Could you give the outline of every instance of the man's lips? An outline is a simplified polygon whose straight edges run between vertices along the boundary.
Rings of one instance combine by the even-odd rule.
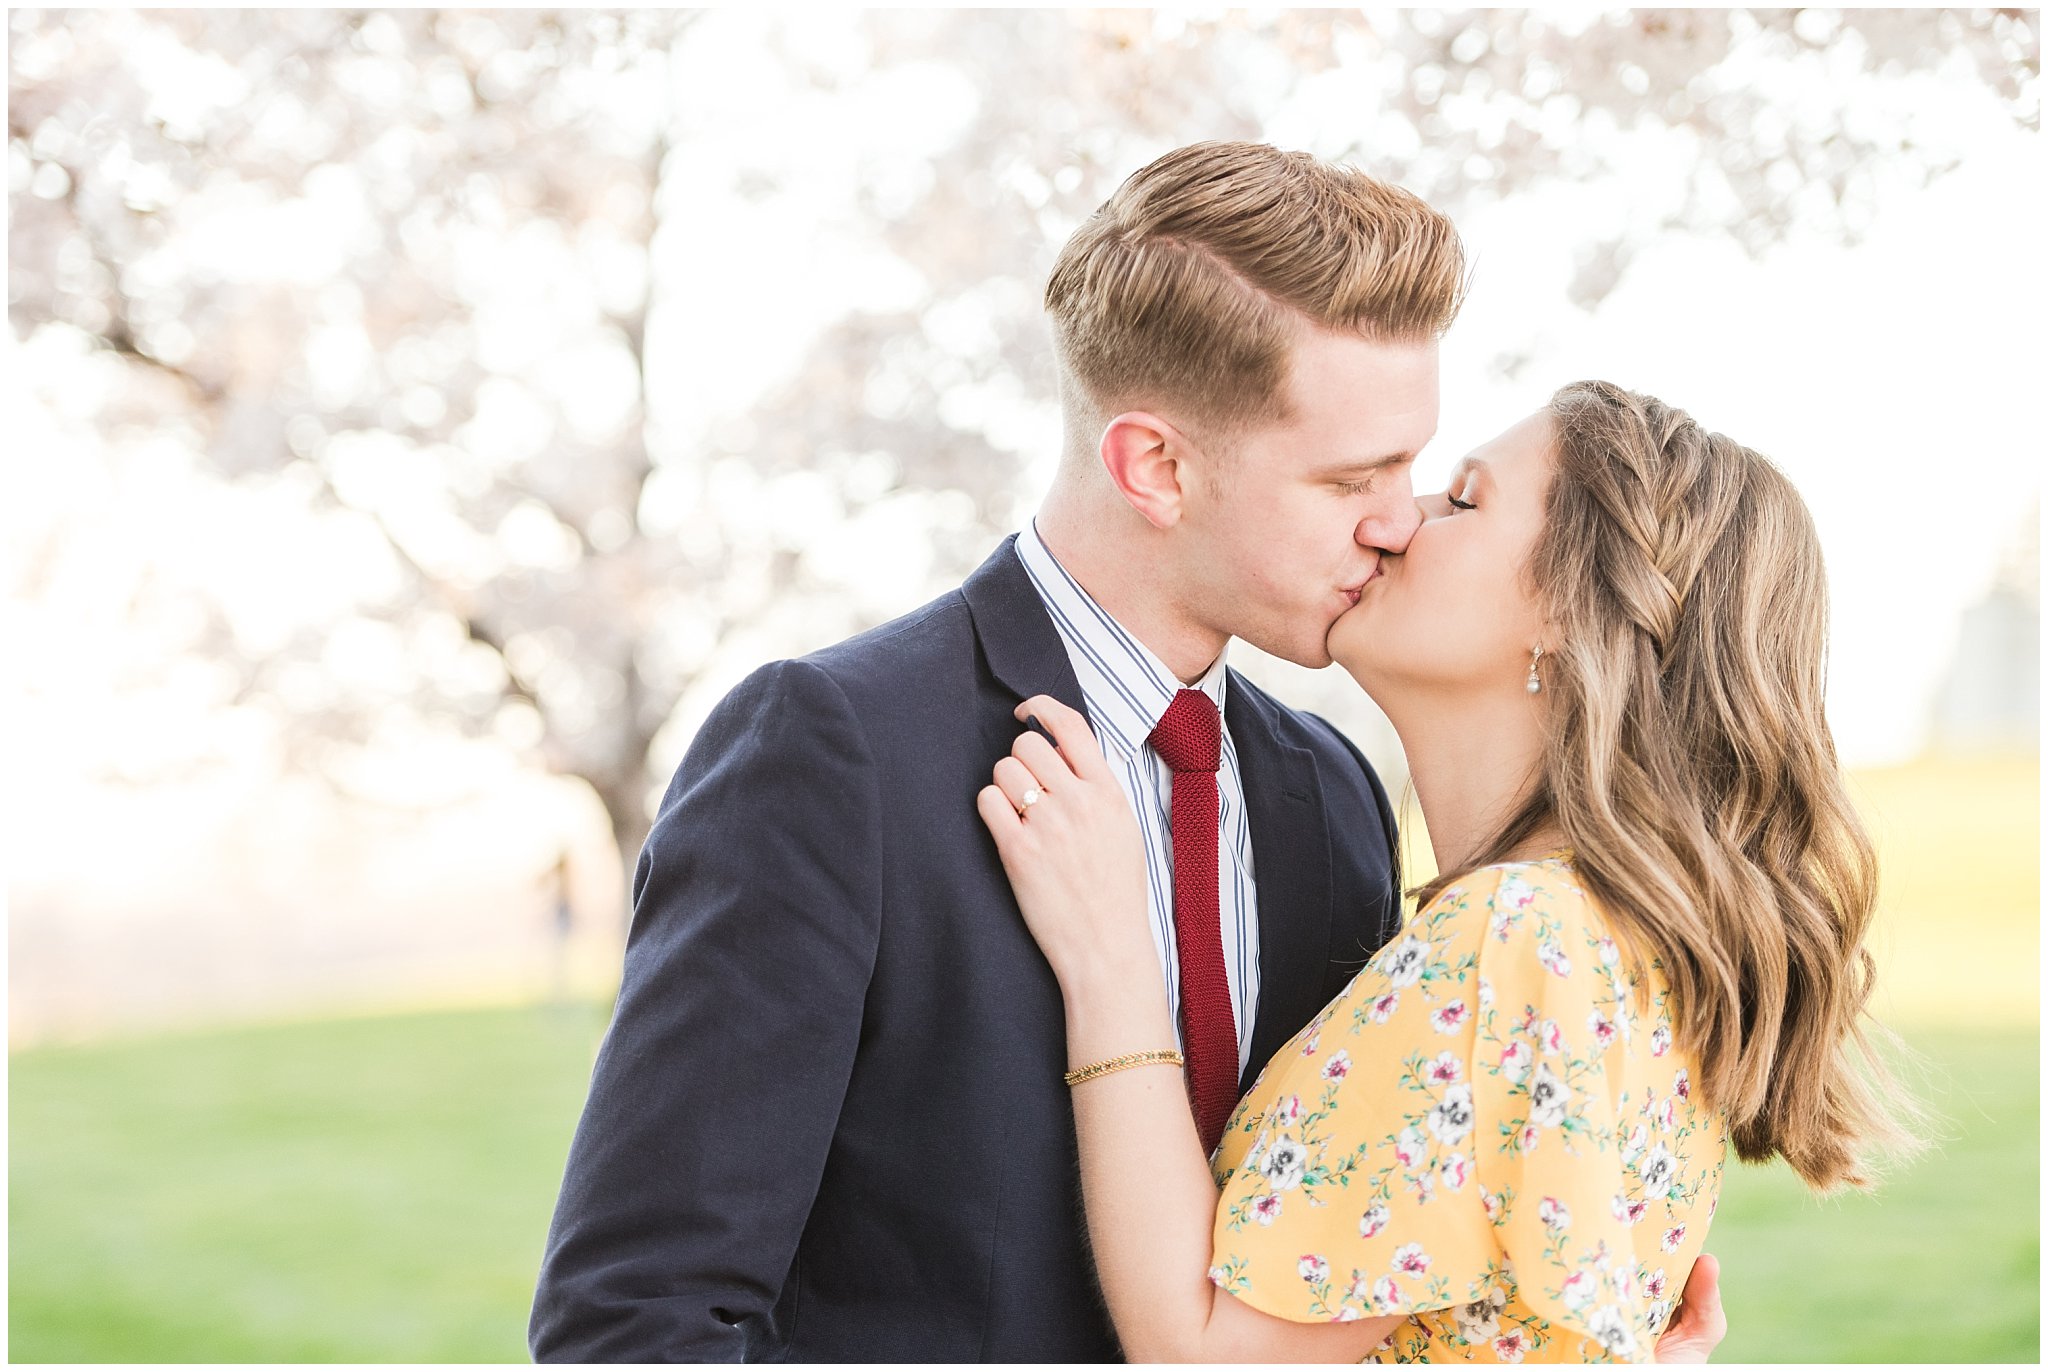
[[[1376,579],[1382,574],[1376,565],[1362,581],[1355,586],[1343,588],[1341,592],[1352,605],[1356,605],[1360,599],[1364,586]]]

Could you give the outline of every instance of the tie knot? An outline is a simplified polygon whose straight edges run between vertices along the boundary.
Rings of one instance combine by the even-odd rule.
[[[1211,698],[1200,690],[1182,689],[1176,695],[1148,740],[1173,772],[1215,772],[1219,769],[1221,732],[1219,712]]]

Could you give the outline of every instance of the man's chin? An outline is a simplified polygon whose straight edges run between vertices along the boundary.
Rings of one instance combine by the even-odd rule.
[[[1331,666],[1333,661],[1325,638],[1278,642],[1262,642],[1255,639],[1247,639],[1252,645],[1271,656],[1308,669],[1317,670]]]

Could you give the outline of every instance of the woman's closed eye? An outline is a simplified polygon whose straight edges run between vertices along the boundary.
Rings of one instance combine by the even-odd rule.
[[[1460,510],[1469,510],[1476,509],[1476,504],[1462,499],[1455,495],[1447,494],[1446,498],[1453,507]]]

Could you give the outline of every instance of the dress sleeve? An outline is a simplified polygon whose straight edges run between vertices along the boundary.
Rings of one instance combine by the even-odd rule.
[[[1550,1356],[1580,1361],[1647,1361],[1653,1353],[1647,1338],[1630,1228],[1645,1217],[1640,1185],[1630,1185],[1628,1150],[1616,1127],[1630,1102],[1621,1093],[1632,1018],[1615,945],[1568,874],[1553,867],[1507,868],[1492,894],[1479,962],[1482,1007],[1474,1027],[1473,1108],[1477,1121],[1474,1151],[1478,1183],[1492,1199],[1498,1244],[1511,1268],[1519,1302],[1533,1311],[1562,1346]],[[1643,1177],[1665,1172],[1653,1149],[1635,1160]]]
[[[1212,1278],[1222,1290],[1271,1315],[1305,1323],[1438,1309],[1490,1298],[1504,1285],[1492,1228],[1498,1204],[1481,1183],[1475,1150],[1492,1142],[1476,1128],[1473,1030],[1483,1004],[1478,955],[1496,875],[1489,871],[1445,892],[1370,961],[1349,986],[1272,1061],[1229,1125],[1217,1162],[1223,1193],[1215,1227]]]

